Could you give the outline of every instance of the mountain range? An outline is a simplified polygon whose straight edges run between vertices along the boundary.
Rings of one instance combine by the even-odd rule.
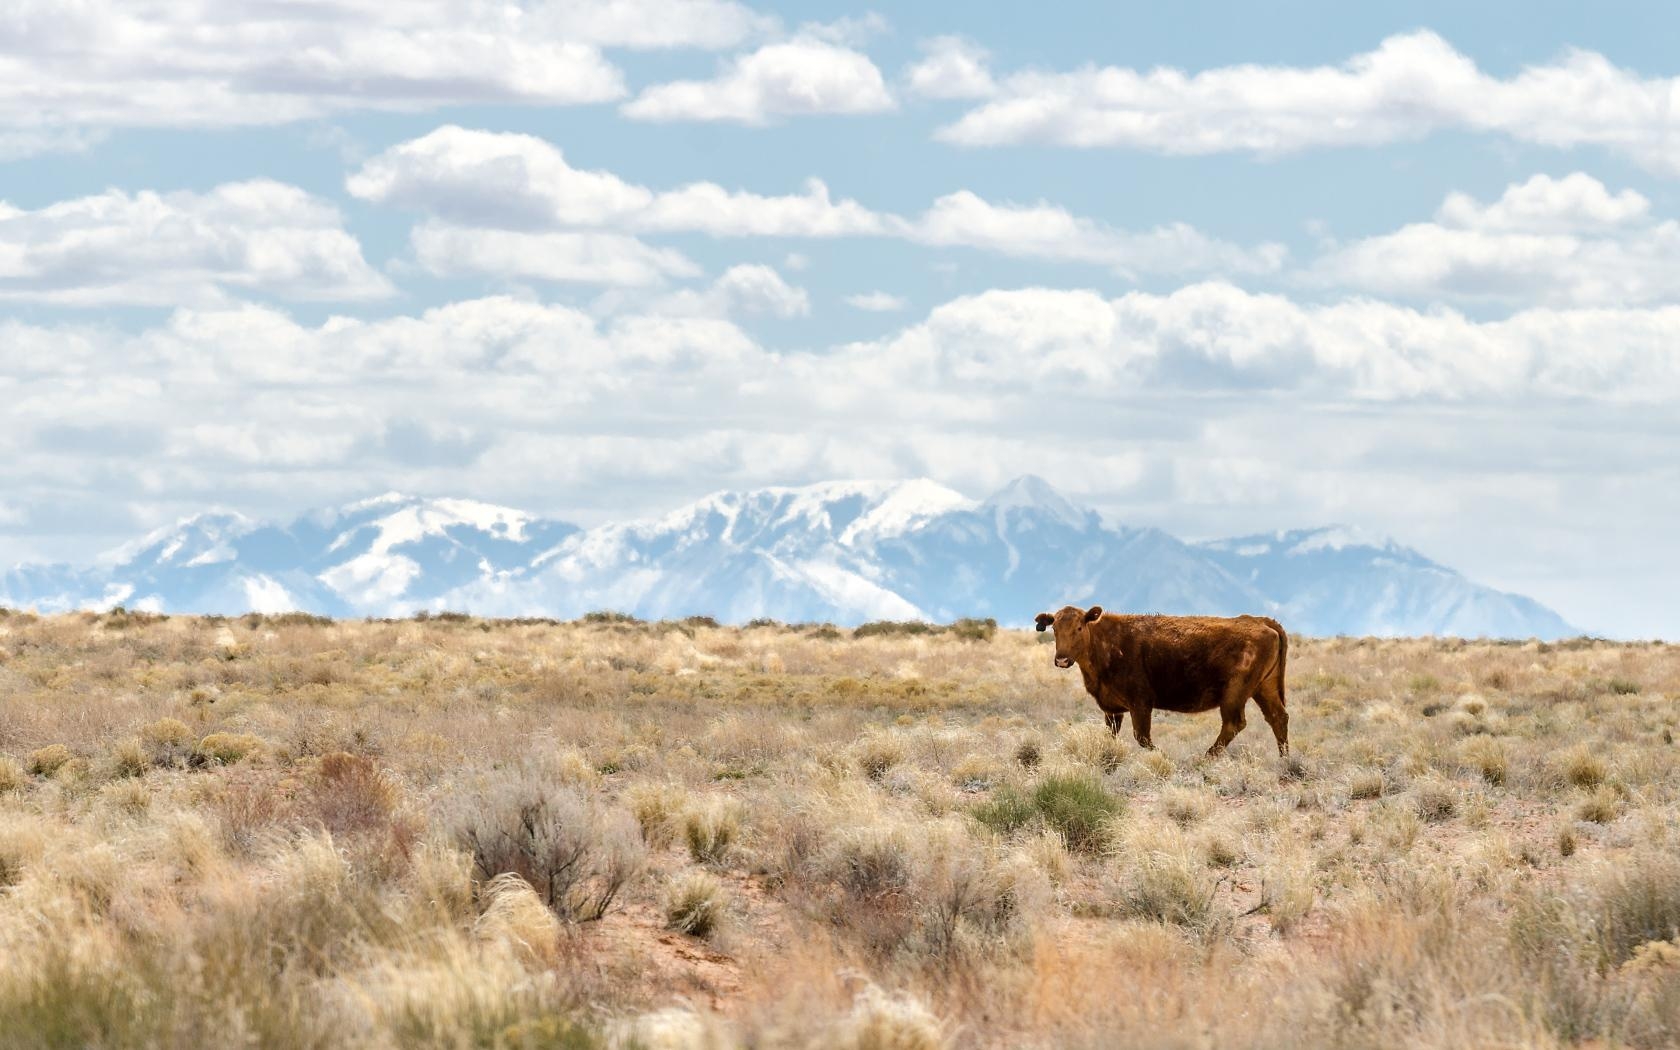
[[[1112,611],[1274,615],[1299,634],[1436,635],[1557,638],[1581,632],[1534,600],[1485,587],[1393,541],[1335,525],[1192,544],[1157,529],[1114,526],[1030,475],[977,502],[932,481],[846,482],[716,493],[661,517],[588,528],[476,501],[388,494],[273,525],[228,513],[202,513],[151,533],[86,565],[21,565],[0,576],[0,605],[49,611],[116,606],[172,612],[232,613],[301,610],[335,616],[403,616],[421,610],[567,618],[606,608],[653,619],[705,614],[730,623],[765,617],[792,623],[992,617],[1008,627],[1026,625],[1038,610],[1098,602]]]

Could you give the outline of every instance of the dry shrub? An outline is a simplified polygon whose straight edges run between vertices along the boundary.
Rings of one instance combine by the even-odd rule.
[[[152,800],[151,790],[144,782],[131,778],[123,778],[108,784],[101,788],[98,794],[100,802],[110,810],[129,817],[136,817],[147,813],[150,808]]]
[[[1350,780],[1348,789],[1349,797],[1355,800],[1368,800],[1380,798],[1384,794],[1386,783],[1382,770],[1369,769],[1356,772]]]
[[[265,835],[272,830],[297,823],[299,809],[294,785],[282,782],[274,772],[241,770],[226,774],[227,778],[214,785],[209,798],[209,807],[219,821],[223,839],[230,852],[241,857],[256,851]]]
[[[1198,823],[1205,819],[1211,807],[1210,801],[1204,793],[1181,787],[1173,787],[1162,793],[1161,802],[1163,811],[1169,819],[1183,829]]]
[[[854,898],[877,901],[902,894],[910,885],[914,871],[914,858],[912,850],[904,835],[895,828],[854,828],[841,835],[830,852],[827,864],[830,876]]]
[[[1163,781],[1172,776],[1176,769],[1172,759],[1159,750],[1147,750],[1140,754],[1137,761],[1137,765],[1140,772],[1157,781]]]
[[[1001,863],[976,853],[971,844],[950,843],[934,850],[930,870],[919,878],[924,913],[923,924],[926,949],[937,957],[949,957],[965,950],[984,952],[990,946],[1006,943],[1029,929],[1031,919],[1052,896],[1049,881],[1039,867],[1024,859]]]
[[[727,908],[727,897],[721,882],[709,873],[702,871],[689,871],[677,879],[668,890],[665,903],[666,928],[704,939],[712,935],[721,921]]]
[[[423,842],[415,849],[407,873],[407,878],[417,898],[444,920],[457,920],[470,914],[473,906],[473,857],[469,853],[440,842]]]
[[[1020,741],[1015,749],[1014,756],[1018,764],[1027,769],[1036,769],[1042,760],[1042,744],[1036,737],[1029,737]]]
[[[47,851],[51,832],[48,825],[38,819],[21,814],[0,814],[0,889],[20,883],[26,869],[40,861]]]
[[[140,729],[139,741],[146,750],[152,763],[161,766],[183,765],[193,754],[196,736],[186,724],[174,718],[164,718],[148,724]]]
[[[51,777],[69,764],[74,756],[66,746],[61,744],[52,744],[33,751],[28,755],[26,767],[29,774],[37,776]]]
[[[1648,941],[1636,947],[1627,961],[1621,965],[1620,969],[1623,974],[1664,974],[1680,972],[1680,941],[1672,940]]]
[[[644,840],[650,847],[663,848],[675,841],[687,801],[686,793],[676,784],[643,782],[631,785],[624,792],[624,800],[637,821]]]
[[[349,837],[369,835],[387,830],[398,801],[398,789],[394,782],[370,757],[335,751],[321,757],[317,764],[309,787],[307,807],[314,821],[337,837]]]
[[[108,766],[110,777],[138,777],[144,775],[151,766],[149,757],[138,738],[131,737],[118,741],[112,748],[108,757]]]
[[[1497,786],[1505,784],[1509,775],[1510,760],[1508,748],[1503,741],[1492,737],[1478,736],[1465,741],[1460,750],[1463,764],[1489,784]]]
[[[871,780],[881,780],[892,767],[903,761],[906,755],[905,743],[896,735],[886,732],[873,732],[857,742],[852,749],[858,765]]]
[[[951,781],[964,791],[980,791],[989,789],[1004,777],[1003,768],[992,756],[984,754],[969,754],[958,761],[951,769]]]
[[[199,741],[193,752],[191,760],[195,765],[215,764],[230,765],[249,757],[259,756],[264,748],[263,740],[251,734],[218,732],[207,735]]]
[[[1225,916],[1216,903],[1217,881],[1208,875],[1205,867],[1186,851],[1175,849],[1153,849],[1133,856],[1131,869],[1124,878],[1118,897],[1126,914],[1199,930],[1208,929]]]
[[[1629,959],[1636,948],[1650,941],[1680,939],[1680,858],[1670,853],[1647,852],[1618,862],[1600,873],[1591,888],[1586,927],[1591,931],[1604,965],[1615,966]]]
[[[906,993],[890,996],[871,984],[860,995],[852,1010],[841,1022],[832,1038],[822,1041],[838,1050],[941,1050],[949,1044],[942,1023],[923,1003]]]
[[[1594,788],[1604,782],[1608,774],[1606,763],[1585,744],[1580,744],[1566,750],[1555,756],[1554,762],[1565,781],[1577,787]]]
[[[1604,787],[1596,789],[1578,804],[1575,811],[1576,819],[1593,823],[1606,824],[1615,820],[1620,813],[1622,802],[1616,792]]]
[[[1315,898],[1312,859],[1304,850],[1280,854],[1274,858],[1263,878],[1262,904],[1273,929],[1281,936],[1288,933],[1311,911]]]
[[[722,864],[741,833],[741,813],[739,804],[731,800],[713,798],[690,808],[683,817],[683,833],[690,855],[696,862],[708,864]]]
[[[1078,722],[1067,726],[1064,730],[1060,746],[1063,753],[1075,762],[1089,766],[1103,773],[1110,773],[1116,770],[1125,758],[1125,750],[1114,735],[1103,725],[1093,722]]]
[[[560,924],[554,913],[526,880],[512,872],[504,872],[491,879],[483,890],[484,910],[474,925],[474,932],[481,939],[510,947],[525,961],[535,964],[554,959],[560,932]]]
[[[1458,813],[1460,805],[1459,790],[1449,782],[1434,778],[1420,778],[1413,786],[1410,793],[1413,808],[1417,815],[1427,822],[1438,822],[1450,819]]]
[[[475,873],[485,883],[508,872],[523,878],[553,911],[568,922],[599,919],[628,886],[642,874],[646,852],[633,819],[622,810],[608,809],[583,791],[525,771],[502,775],[457,806],[451,824],[455,839],[473,855]]]
[[[28,774],[21,764],[9,756],[0,754],[0,794],[17,791],[22,791],[29,783]]]

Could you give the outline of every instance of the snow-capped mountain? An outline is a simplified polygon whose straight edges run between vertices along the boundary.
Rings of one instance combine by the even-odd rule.
[[[1399,544],[1338,527],[1188,544],[1157,529],[1113,526],[1030,475],[977,502],[932,481],[848,482],[717,493],[662,516],[587,529],[473,501],[389,495],[302,517],[286,525],[261,525],[231,514],[203,514],[142,538],[89,567],[22,566],[0,578],[0,604],[51,609],[128,605],[174,611],[306,610],[334,615],[401,615],[421,609],[568,618],[613,608],[651,619],[705,614],[733,623],[758,617],[853,624],[869,620],[990,616],[1007,625],[1025,625],[1039,610],[1095,602],[1115,611],[1276,614],[1291,629],[1305,634],[1449,634],[1552,638],[1579,632],[1532,600],[1487,589]]]
[[[1342,525],[1214,541],[1199,546],[1211,559],[1276,602],[1278,618],[1305,634],[1391,635],[1425,633],[1474,637],[1556,637],[1579,633],[1554,612],[1528,598],[1477,585],[1453,571],[1385,537],[1374,537]],[[1418,625],[1430,625],[1431,631],[1418,631]]]
[[[22,566],[0,577],[0,603],[31,606],[46,611],[119,604],[137,608],[183,612],[275,612],[299,609],[336,616],[404,614],[432,606],[438,597],[479,578],[523,570],[535,555],[578,529],[568,523],[536,518],[512,509],[464,500],[415,498],[394,493],[306,515],[286,525],[263,525],[239,515],[215,512],[192,516],[101,556],[94,567]]]

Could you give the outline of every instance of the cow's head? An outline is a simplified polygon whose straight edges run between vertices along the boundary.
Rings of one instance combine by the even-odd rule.
[[[1087,655],[1089,644],[1089,626],[1103,615],[1101,606],[1092,606],[1087,611],[1074,606],[1067,606],[1054,613],[1039,613],[1036,618],[1036,628],[1040,632],[1053,628],[1056,648],[1054,663],[1059,668],[1068,668]]]

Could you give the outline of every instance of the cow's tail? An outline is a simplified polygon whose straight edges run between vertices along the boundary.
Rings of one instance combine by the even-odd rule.
[[[1273,671],[1276,693],[1280,704],[1286,704],[1285,684],[1288,641],[1288,633],[1278,620],[1268,617],[1261,617],[1262,621],[1269,625],[1277,633],[1279,640],[1279,647],[1276,662]]]

